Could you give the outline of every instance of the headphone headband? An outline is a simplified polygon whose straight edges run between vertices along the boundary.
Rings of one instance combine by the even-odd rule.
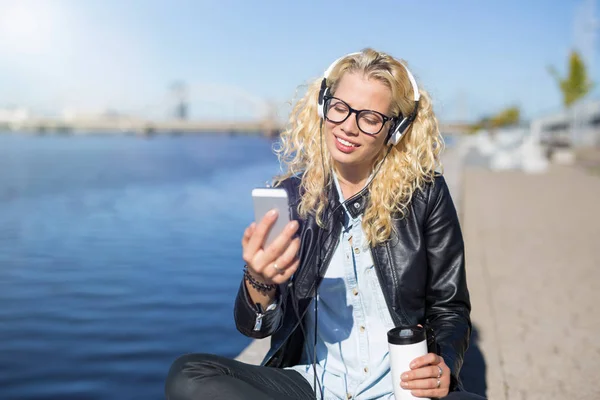
[[[420,100],[420,95],[418,86],[415,79],[413,75],[407,67],[401,62],[398,62],[402,65],[406,72],[412,87],[413,91],[413,99],[415,102]],[[329,76],[337,64],[343,59],[347,57],[357,55],[362,53],[359,52],[353,52],[339,58],[334,61],[327,69],[322,76],[326,79],[330,77]]]
[[[413,90],[413,100],[415,104],[414,108],[410,115],[404,118],[400,121],[397,120],[395,124],[390,127],[387,140],[387,144],[394,146],[399,142],[403,135],[417,116],[420,97],[419,88],[413,75],[407,67],[401,62],[400,63],[406,72],[412,88]],[[339,58],[334,61],[324,72],[318,99],[318,114],[323,120],[325,117],[325,112],[324,108],[325,98],[330,92],[330,89],[327,85],[327,80],[332,71],[339,62],[345,58],[353,55],[362,54],[359,52],[353,52]]]

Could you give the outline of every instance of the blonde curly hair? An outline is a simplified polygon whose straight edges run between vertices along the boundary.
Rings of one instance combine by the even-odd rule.
[[[441,167],[440,157],[444,144],[429,95],[424,90],[420,90],[420,100],[417,117],[400,142],[391,149],[384,161],[386,145],[375,159],[374,166],[383,161],[369,188],[369,201],[364,212],[362,224],[369,244],[373,246],[390,239],[393,229],[392,219],[405,217],[408,206],[415,191],[423,189],[425,182],[432,182],[437,169]],[[323,215],[327,205],[327,191],[330,181],[333,166],[331,155],[321,139],[321,120],[317,111],[317,101],[322,77],[309,84],[307,92],[293,107],[286,129],[281,133],[278,145],[274,149],[284,172],[275,178],[275,185],[292,176],[301,175],[301,190],[303,195],[298,206],[298,213],[303,219],[312,213],[320,226],[324,226]],[[400,61],[385,53],[366,48],[361,52],[344,57],[336,65],[327,78],[327,83],[334,94],[340,78],[346,73],[362,73],[365,77],[381,82],[391,90],[392,96],[391,115],[408,115],[414,110],[413,90],[406,72]],[[386,129],[379,134],[388,134]]]

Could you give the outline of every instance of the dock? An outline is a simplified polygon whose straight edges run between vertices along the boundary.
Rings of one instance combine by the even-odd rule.
[[[283,128],[282,124],[272,120],[244,121],[216,121],[160,120],[149,120],[137,118],[84,118],[69,120],[50,118],[30,118],[22,121],[0,123],[0,131],[14,131],[24,133],[32,133],[41,134],[54,133],[80,135],[98,134],[107,135],[132,134],[141,135],[168,134],[193,134],[214,133],[219,134],[276,136]]]
[[[179,119],[159,120],[120,116],[113,117],[61,118],[39,117],[32,117],[15,120],[0,120],[0,132],[12,132],[40,134],[49,134],[53,133],[79,135],[118,135],[122,134],[149,135],[213,134],[252,135],[275,137],[285,128],[285,123],[272,118],[243,120],[191,120]],[[444,135],[460,135],[468,129],[468,124],[450,122],[442,124],[440,128]]]

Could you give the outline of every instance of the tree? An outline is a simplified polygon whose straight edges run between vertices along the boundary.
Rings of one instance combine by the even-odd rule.
[[[594,85],[589,79],[586,67],[580,56],[576,51],[572,51],[569,58],[568,73],[565,78],[561,78],[554,67],[550,67],[548,68],[551,75],[555,78],[563,96],[563,102],[566,108],[570,108],[573,104],[587,95],[592,89]]]
[[[505,109],[500,112],[496,115],[491,118],[490,124],[492,128],[498,128],[508,126],[514,126],[518,124],[520,120],[520,110],[518,107],[514,106]]]
[[[481,118],[479,121],[471,126],[470,132],[474,133],[482,129],[487,129],[491,131],[499,128],[518,125],[520,121],[520,108],[516,106],[512,106],[505,109],[494,115]]]

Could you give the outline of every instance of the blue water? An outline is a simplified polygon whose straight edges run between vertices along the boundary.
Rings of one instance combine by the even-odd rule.
[[[269,140],[253,137],[192,136],[141,138],[130,136],[108,137],[26,136],[0,133],[0,399],[162,399],[164,379],[171,363],[178,355],[189,352],[209,352],[234,357],[251,341],[235,330],[232,311],[242,269],[240,240],[244,227],[253,220],[250,189],[263,184],[279,170]]]

